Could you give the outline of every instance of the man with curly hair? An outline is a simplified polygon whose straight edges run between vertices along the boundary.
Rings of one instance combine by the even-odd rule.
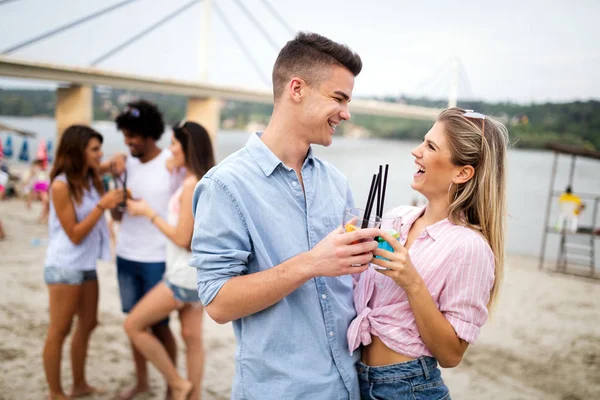
[[[156,145],[165,130],[162,114],[154,104],[143,100],[128,103],[126,109],[116,117],[117,128],[123,133],[125,142],[131,154],[125,161],[125,173],[120,177],[121,183],[125,183],[132,197],[146,200],[159,216],[166,219],[169,199],[173,193],[172,176],[166,165],[172,153],[167,149],[161,149]],[[121,222],[116,246],[118,281],[123,313],[128,313],[143,296],[162,280],[166,265],[166,237],[154,226],[152,221],[144,217],[124,213],[114,212],[113,217]],[[135,365],[137,381],[136,385],[121,394],[121,399],[129,399],[140,393],[149,391],[146,361],[141,353],[132,344],[132,348]],[[176,343],[168,325],[168,318],[151,327],[154,335],[162,342],[174,362],[176,354]]]

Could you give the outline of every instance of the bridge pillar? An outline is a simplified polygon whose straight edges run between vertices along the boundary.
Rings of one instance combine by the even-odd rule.
[[[216,150],[217,135],[220,125],[220,113],[222,105],[222,101],[220,99],[212,98],[196,98],[190,97],[188,100],[186,118],[187,119],[198,123],[205,127],[209,134],[213,145],[213,150]]]
[[[67,87],[58,87],[56,94],[56,108],[55,115],[57,126],[57,142],[59,141],[65,129],[71,125],[78,124],[91,125],[93,116],[93,91],[91,86],[85,86],[74,85]]]

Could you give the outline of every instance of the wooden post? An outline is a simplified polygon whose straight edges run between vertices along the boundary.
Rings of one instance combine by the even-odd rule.
[[[541,248],[539,265],[538,269],[543,269],[543,266],[545,254],[548,229],[553,193],[555,178],[557,170],[558,155],[559,154],[555,152],[549,188],[547,203],[546,212],[543,229],[542,244]]]

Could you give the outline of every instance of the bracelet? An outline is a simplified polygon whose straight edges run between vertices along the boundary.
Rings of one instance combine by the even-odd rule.
[[[152,217],[150,218],[150,222],[153,223],[154,223],[155,218],[158,216],[158,213],[154,213]]]
[[[101,203],[97,203],[96,206],[97,207],[102,211],[104,211],[107,209],[99,204]]]

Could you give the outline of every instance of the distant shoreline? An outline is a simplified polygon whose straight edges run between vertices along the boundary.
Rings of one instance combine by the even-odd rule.
[[[492,103],[475,100],[459,100],[459,107],[476,110],[485,114],[495,116],[506,125],[517,148],[528,148],[541,149],[547,141],[586,147],[591,150],[600,150],[600,100],[575,101],[562,103],[541,103],[521,104],[509,102],[500,102]],[[187,101],[187,97],[181,96],[112,89],[103,89],[95,88],[93,96],[94,115],[97,120],[112,120],[128,101],[142,97],[156,103],[163,112],[165,122],[170,126],[184,117]],[[378,137],[396,140],[420,140],[431,126],[432,122],[388,117],[354,114],[351,121],[341,125],[339,131],[343,136]],[[56,99],[55,90],[0,88],[0,115],[7,115],[24,118],[35,116],[39,118],[53,118]],[[228,129],[244,130],[253,125],[267,125],[273,105],[233,101],[227,101],[221,111],[221,127]],[[354,96],[363,99],[370,99],[408,105],[439,108],[447,107],[447,101],[424,98],[401,96]]]

